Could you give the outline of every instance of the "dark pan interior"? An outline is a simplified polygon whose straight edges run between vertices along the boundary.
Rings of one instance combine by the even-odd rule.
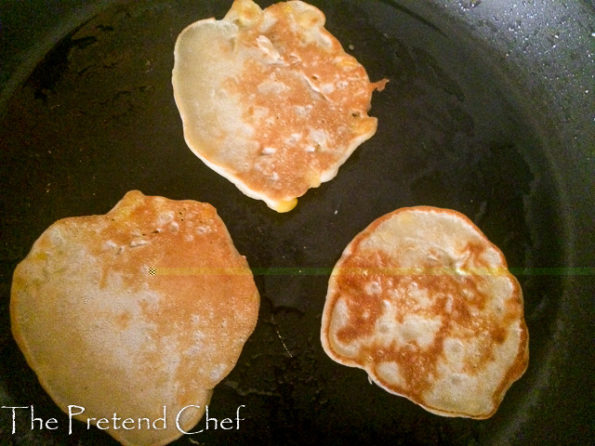
[[[379,118],[378,133],[355,152],[332,181],[302,196],[295,211],[277,215],[261,202],[246,198],[230,183],[203,165],[186,147],[171,87],[174,40],[183,27],[201,17],[222,17],[231,2],[185,1],[118,2],[78,26],[57,42],[8,101],[0,123],[0,185],[2,189],[0,337],[2,405],[35,406],[36,416],[57,418],[63,427],[68,421],[41,388],[10,335],[8,308],[11,272],[43,230],[60,217],[106,213],[128,190],[139,189],[146,194],[211,202],[226,223],[236,245],[252,266],[262,299],[259,323],[233,372],[216,388],[209,411],[218,418],[233,417],[239,404],[245,405],[240,431],[211,430],[182,438],[176,444],[377,444],[503,444],[524,444],[527,439],[548,439],[539,422],[543,409],[544,383],[559,372],[548,366],[557,352],[552,340],[559,324],[560,300],[567,282],[562,270],[569,256],[564,218],[567,206],[546,148],[550,143],[525,110],[526,91],[517,91],[500,71],[494,71],[490,50],[469,39],[464,30],[452,34],[452,23],[424,17],[394,2],[314,1],[327,15],[327,28],[364,64],[372,80],[389,78],[387,89],[374,95],[371,114]],[[319,341],[320,319],[330,271],[346,244],[372,220],[396,208],[420,204],[451,208],[467,214],[504,253],[524,292],[526,317],[530,332],[531,365],[523,378],[512,386],[495,417],[485,421],[440,418],[369,383],[364,371],[338,365],[325,356]],[[19,445],[113,444],[109,435],[77,423],[71,436],[64,427],[55,432],[30,428],[27,416],[18,416],[16,435],[10,435],[10,416],[6,410],[0,413],[0,437]]]

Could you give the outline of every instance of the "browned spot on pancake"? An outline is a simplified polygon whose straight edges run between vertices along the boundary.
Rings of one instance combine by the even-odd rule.
[[[120,314],[119,314],[116,320],[116,325],[121,329],[126,329],[131,319],[131,316],[129,312],[124,312]]]

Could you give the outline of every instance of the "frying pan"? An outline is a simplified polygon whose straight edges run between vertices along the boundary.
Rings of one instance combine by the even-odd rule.
[[[270,445],[339,444],[593,444],[593,351],[592,347],[593,273],[593,168],[594,136],[593,65],[595,18],[593,4],[585,1],[463,0],[312,1],[327,15],[327,28],[364,64],[372,80],[391,79],[385,91],[374,95],[371,114],[379,118],[378,133],[355,152],[332,181],[306,194],[292,213],[278,214],[241,194],[234,186],[204,166],[185,146],[170,83],[175,37],[188,24],[203,17],[222,17],[232,1],[178,0],[101,1],[53,0],[25,2],[6,0],[0,3],[0,168],[1,200],[0,401],[3,406],[34,406],[36,417],[59,419],[60,430],[31,429],[26,411],[18,412],[13,435],[10,410],[0,409],[0,443],[20,445],[115,444],[104,432],[76,423],[70,436],[66,429],[67,419],[41,388],[11,337],[8,310],[12,270],[46,227],[60,217],[105,213],[131,188],[175,199],[194,199],[212,203],[226,223],[239,251],[247,257],[262,297],[260,320],[235,369],[216,389],[210,407],[213,417],[234,417],[238,405],[244,405],[240,430],[207,430],[200,434],[183,436],[176,444],[249,444]],[[531,355],[529,369],[507,394],[497,414],[485,421],[438,417],[369,383],[364,371],[337,365],[325,356],[317,340],[329,273],[347,243],[372,220],[398,207],[420,204],[452,208],[467,214],[505,254],[524,291]]]

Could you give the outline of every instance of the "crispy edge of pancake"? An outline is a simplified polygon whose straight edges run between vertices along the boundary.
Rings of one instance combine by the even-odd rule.
[[[340,364],[365,370],[373,381],[380,387],[392,394],[404,397],[431,413],[441,416],[450,417],[463,417],[481,420],[489,418],[496,413],[507,391],[513,383],[522,377],[528,367],[529,357],[529,335],[526,323],[524,318],[522,289],[516,277],[509,272],[505,257],[501,250],[488,239],[485,235],[467,216],[454,210],[429,206],[411,206],[397,209],[376,219],[350,241],[332,271],[329,283],[321,320],[321,327],[320,338],[323,349],[331,359]],[[521,306],[521,312],[520,317],[517,321],[520,332],[520,340],[517,346],[517,353],[511,365],[501,377],[501,380],[492,393],[492,410],[481,413],[469,413],[442,409],[413,398],[406,392],[399,392],[379,378],[375,369],[375,363],[369,364],[363,364],[359,361],[342,355],[334,350],[331,339],[331,326],[335,307],[341,296],[338,290],[343,266],[348,259],[357,254],[355,250],[357,245],[369,237],[381,225],[399,213],[415,211],[444,213],[459,219],[461,223],[466,225],[480,237],[483,243],[497,255],[500,265],[499,270],[511,283],[513,290],[512,299],[518,299]]]
[[[157,213],[163,211],[162,205],[171,206],[164,211],[173,213],[170,208],[182,205],[199,206],[216,219],[215,224],[219,226],[219,234],[243,266],[232,267],[231,273],[252,277],[249,267],[244,257],[237,252],[227,228],[211,205],[190,200],[172,200],[162,197],[145,196],[140,191],[129,191],[107,214],[64,218],[55,222],[46,229],[34,243],[29,253],[15,268],[11,290],[10,315],[12,333],[28,364],[36,374],[41,385],[65,414],[68,405],[82,405],[87,409],[91,405],[80,404],[86,397],[74,402],[68,393],[59,389],[69,383],[54,382],[56,377],[43,372],[48,366],[33,350],[39,347],[39,343],[31,340],[23,323],[23,318],[28,319],[35,310],[30,308],[23,309],[23,294],[38,294],[39,285],[35,285],[39,278],[26,277],[28,270],[38,268],[40,263],[43,264],[48,255],[40,245],[47,245],[53,243],[50,239],[56,230],[69,225],[83,225],[85,229],[98,226],[98,221],[102,220],[109,227],[108,220],[119,220],[116,224],[123,226],[130,223],[129,214],[139,210],[139,207],[147,206]],[[168,444],[184,434],[176,428],[173,417],[182,406],[174,405],[167,408],[167,430],[115,430],[110,428],[107,433],[123,444],[128,445],[140,444],[156,446]],[[210,383],[208,388],[194,387],[192,391],[194,396],[186,403],[199,406],[186,408],[179,420],[181,428],[188,432],[202,418],[213,393],[213,388],[217,383]],[[256,326],[259,303],[259,294],[252,279],[253,291],[250,301],[254,300],[252,309],[246,308],[244,315],[247,321],[243,330],[245,336],[237,354],[229,364],[225,373],[217,382],[221,381],[235,366],[244,344]],[[89,417],[110,417],[115,410],[108,413],[91,413],[86,409],[85,413],[72,417],[86,423]],[[58,368],[71,368],[71,364],[60,364]],[[99,380],[111,380],[113,376],[105,376]],[[147,417],[145,413],[134,415],[140,417]],[[128,292],[131,290],[123,286],[124,291]],[[241,268],[245,269],[244,273],[237,271]],[[160,200],[158,205],[151,200]],[[137,218],[143,218],[142,212]],[[175,394],[174,388],[169,393]],[[74,237],[81,235],[75,232]],[[141,436],[135,436],[138,431]],[[87,356],[82,357],[87,361]]]
[[[182,58],[182,47],[186,45],[187,35],[197,33],[198,29],[216,28],[222,40],[231,40],[234,35],[240,32],[240,27],[250,27],[259,22],[266,12],[251,0],[235,0],[230,9],[222,20],[211,18],[200,20],[189,25],[178,35],[174,50],[174,67],[172,73],[172,81],[175,101],[182,117],[185,141],[190,150],[211,169],[234,184],[246,196],[264,201],[269,208],[281,213],[291,211],[297,204],[298,198],[304,195],[307,191],[333,179],[338,173],[339,169],[360,145],[372,137],[377,131],[377,119],[364,113],[370,128],[353,136],[341,151],[342,155],[327,168],[316,173],[315,177],[308,181],[307,186],[298,192],[286,192],[281,196],[272,188],[254,188],[231,167],[209,155],[213,148],[196,133],[194,120],[190,118],[192,114],[192,108],[184,98],[186,86],[183,80],[184,70],[180,67],[188,61]],[[291,14],[301,13],[319,16],[316,23],[324,37],[336,41],[343,54],[344,52],[338,40],[324,27],[325,19],[324,13],[313,5],[300,1],[279,2],[292,10]],[[370,97],[368,108],[371,104],[371,93],[375,90],[383,90],[387,80],[372,83],[367,79]],[[205,53],[208,65],[215,65],[220,62],[216,56],[210,57],[215,51]],[[222,62],[218,72],[232,72],[237,68]],[[211,115],[206,121],[207,126],[212,127],[212,123],[218,121]],[[235,132],[239,135],[243,133],[241,124]],[[223,107],[228,110],[227,116],[235,113],[227,106]]]

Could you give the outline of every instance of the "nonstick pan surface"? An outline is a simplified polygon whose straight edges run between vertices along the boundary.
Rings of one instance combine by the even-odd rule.
[[[518,74],[514,64],[537,61],[529,42],[524,50],[510,43],[509,54],[484,36],[491,31],[488,18],[474,29],[466,15],[493,14],[486,2],[459,2],[455,13],[407,2],[314,1],[327,15],[327,27],[367,69],[371,80],[390,79],[385,92],[375,93],[371,113],[379,119],[378,133],[355,152],[332,181],[306,194],[291,213],[277,214],[260,202],[245,197],[233,185],[203,165],[186,147],[170,83],[175,37],[186,25],[203,17],[223,17],[231,1],[114,1],[71,21],[54,42],[40,42],[39,58],[6,85],[0,118],[1,252],[0,349],[0,399],[3,406],[34,406],[36,417],[59,419],[60,430],[31,429],[29,417],[19,414],[13,435],[9,410],[0,411],[0,444],[32,445],[116,444],[107,434],[77,422],[69,435],[66,418],[41,388],[11,337],[8,310],[12,271],[44,229],[60,217],[106,213],[128,190],[139,189],[146,194],[211,202],[218,210],[240,251],[250,262],[262,300],[259,322],[235,369],[216,389],[210,405],[211,416],[234,417],[238,406],[244,405],[240,430],[207,429],[204,433],[182,437],[176,444],[257,444],[261,445],[404,444],[587,444],[592,437],[590,326],[592,255],[585,255],[592,243],[586,222],[591,221],[592,183],[585,183],[588,166],[572,173],[565,169],[577,159],[592,163],[593,138],[578,122],[560,122],[561,108],[574,106],[568,95],[553,100],[551,115],[536,106],[550,99],[539,79],[529,82],[531,69],[542,74],[544,67],[527,66]],[[396,208],[420,204],[451,208],[467,214],[505,254],[524,291],[526,317],[530,333],[530,366],[523,378],[512,386],[495,416],[486,421],[440,418],[371,384],[363,371],[338,365],[325,356],[319,341],[320,320],[330,271],[348,242],[374,219]],[[580,96],[575,105],[593,98]]]

